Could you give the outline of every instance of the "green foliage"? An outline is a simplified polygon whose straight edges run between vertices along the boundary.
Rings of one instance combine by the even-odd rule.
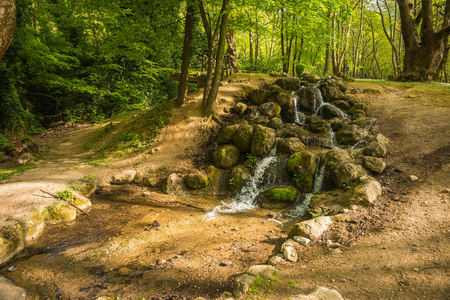
[[[308,208],[307,212],[311,215],[312,218],[316,218],[320,216],[326,216],[332,211],[329,209],[321,207],[318,207],[313,209],[309,208]]]
[[[42,215],[45,215],[54,208],[54,205],[48,205],[50,206],[46,206],[44,210],[42,211]]]
[[[260,159],[256,156],[250,153],[247,153],[247,159],[244,163],[245,166],[251,171],[255,168],[256,164],[259,160]]]
[[[62,189],[56,194],[60,199],[61,200],[66,201],[70,201],[73,196],[73,193],[71,188],[67,189]]]
[[[298,63],[300,64],[296,64],[295,66],[296,74],[299,78],[304,72],[305,70],[305,65]]]

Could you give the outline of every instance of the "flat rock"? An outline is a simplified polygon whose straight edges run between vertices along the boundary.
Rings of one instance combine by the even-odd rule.
[[[114,175],[113,175],[110,182],[115,185],[120,185],[127,184],[131,183],[136,175],[137,172],[133,170],[126,170]]]
[[[27,299],[27,295],[26,291],[22,288],[13,284],[11,281],[1,276],[0,277],[0,300],[23,300]]]
[[[330,289],[323,287],[316,287],[313,289],[308,293],[295,296],[289,298],[289,300],[344,300],[344,298],[335,290]]]
[[[276,268],[270,265],[256,265],[249,267],[249,269],[247,270],[247,274],[252,275],[258,277],[260,276],[264,278],[270,278],[277,270]]]

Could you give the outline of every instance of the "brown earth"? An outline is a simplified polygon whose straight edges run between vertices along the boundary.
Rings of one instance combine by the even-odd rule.
[[[212,124],[203,119],[200,112],[201,90],[189,95],[186,105],[173,111],[171,125],[165,128],[150,150],[137,156],[114,160],[99,166],[88,165],[82,146],[99,125],[78,130],[57,139],[50,152],[36,168],[14,177],[18,182],[0,186],[0,204],[2,208],[13,199],[24,199],[23,206],[29,201],[45,206],[50,200],[34,196],[42,186],[48,189],[65,187],[87,175],[95,176],[97,183],[104,187],[102,193],[92,198],[93,206],[88,217],[80,215],[73,224],[48,227],[43,235],[14,260],[0,268],[0,274],[29,290],[33,299],[94,299],[102,295],[124,299],[191,299],[197,296],[213,299],[230,290],[233,276],[244,271],[251,265],[263,263],[286,237],[289,228],[267,219],[269,211],[261,209],[230,215],[221,215],[212,220],[205,219],[205,212],[218,205],[222,199],[211,197],[168,196],[136,186],[109,187],[109,178],[120,170],[133,168],[165,173],[172,172],[184,173],[194,167],[202,134]],[[354,82],[352,86],[362,89],[377,90],[381,93],[359,93],[354,96],[371,106],[368,114],[379,119],[372,131],[382,133],[391,139],[386,171],[377,177],[386,189],[374,210],[355,212],[355,223],[339,223],[324,239],[300,250],[300,261],[279,266],[278,278],[257,288],[247,297],[257,299],[281,299],[304,292],[316,286],[335,288],[346,299],[450,299],[449,270],[449,221],[450,91],[446,86]],[[218,101],[219,107],[232,105],[234,96],[269,79],[237,77],[221,87]],[[326,238],[342,244],[337,254],[326,246]],[[200,210],[169,202],[176,200],[205,208]],[[416,175],[420,180],[411,183],[409,175]],[[12,203],[8,212],[21,211]],[[152,228],[155,220],[160,226]],[[15,270],[7,271],[13,265]]]

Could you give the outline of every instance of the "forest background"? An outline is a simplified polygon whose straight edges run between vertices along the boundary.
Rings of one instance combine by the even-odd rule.
[[[448,36],[450,32],[450,0],[415,0],[411,2],[407,0],[269,0],[265,1],[247,0],[160,0],[2,0],[0,7],[0,115],[0,151],[7,152],[11,138],[25,139],[56,122],[98,122],[129,112],[156,106],[186,93],[177,81],[170,80],[171,73],[184,69],[194,72],[205,71],[204,57],[211,57],[220,63],[224,48],[236,64],[236,69],[261,73],[277,72],[298,75],[307,70],[323,76],[333,75],[356,78],[424,81],[447,81],[448,67]]]

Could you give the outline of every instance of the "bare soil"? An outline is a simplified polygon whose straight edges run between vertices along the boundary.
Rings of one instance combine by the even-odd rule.
[[[28,199],[33,202],[45,200],[33,196],[42,184],[47,184],[49,189],[68,185],[88,175],[94,176],[102,191],[91,199],[93,203],[89,216],[79,216],[73,224],[47,227],[43,235],[13,261],[0,267],[0,274],[29,290],[32,299],[94,299],[100,295],[125,299],[192,299],[199,295],[211,300],[230,290],[233,277],[255,264],[265,263],[276,247],[285,240],[289,228],[268,220],[269,211],[261,209],[232,215],[222,215],[212,220],[205,219],[205,212],[221,203],[218,197],[169,196],[137,186],[110,187],[109,178],[122,169],[152,170],[161,173],[176,172],[182,173],[194,168],[197,158],[208,149],[197,150],[202,141],[202,134],[211,127],[200,113],[201,91],[191,93],[184,107],[174,109],[170,125],[164,129],[149,151],[135,156],[114,160],[99,166],[89,165],[82,147],[99,125],[80,129],[57,138],[50,152],[36,168],[14,177],[18,182],[0,186],[0,195],[8,193],[8,197],[0,196],[0,205],[4,206],[13,199]],[[449,209],[450,187],[450,95],[449,88],[424,85],[381,84],[376,82],[356,82],[351,85],[360,89],[378,90],[379,94],[362,92],[353,96],[369,105],[369,115],[378,119],[373,131],[382,133],[391,140],[386,171],[377,177],[386,189],[374,209],[354,212],[354,222],[337,224],[323,239],[301,249],[299,262],[280,265],[277,278],[254,290],[248,297],[256,299],[281,299],[304,292],[316,286],[335,288],[346,299],[450,299],[449,271],[450,253]],[[234,97],[270,79],[237,77],[222,86],[218,98],[218,111],[234,102]],[[326,239],[343,244],[337,251],[326,246]],[[201,206],[203,210],[172,203],[178,201]],[[411,183],[410,175],[416,175],[420,180]],[[13,265],[15,270],[7,271]]]

